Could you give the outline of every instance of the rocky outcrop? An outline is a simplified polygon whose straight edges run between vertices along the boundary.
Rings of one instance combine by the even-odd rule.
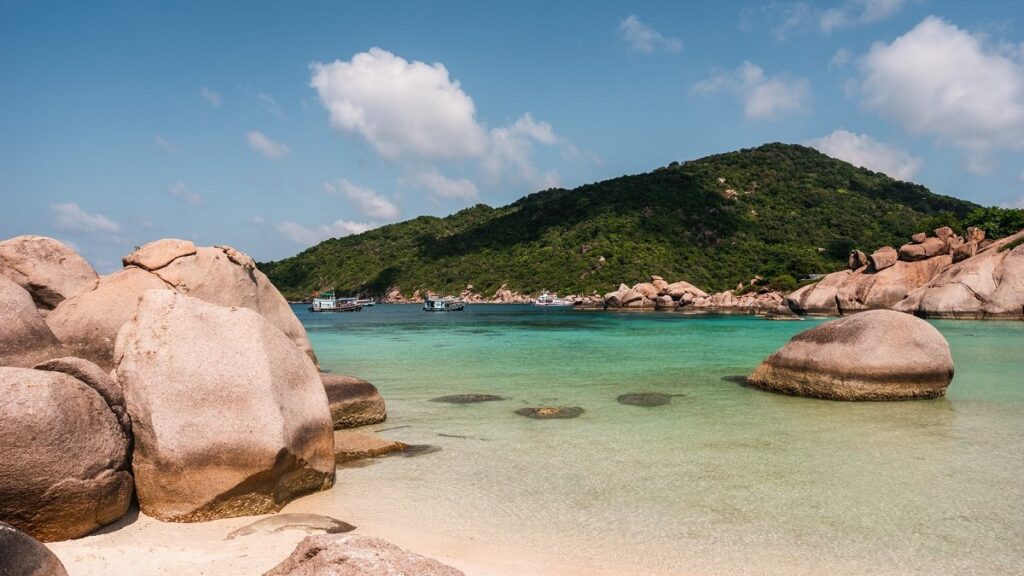
[[[334,430],[368,425],[383,422],[386,418],[386,407],[383,399],[375,387],[370,383],[357,377],[331,374],[321,372],[320,377],[326,393]]]
[[[764,389],[795,395],[838,400],[898,400],[939,397],[943,395],[953,376],[953,365],[948,344],[943,336],[929,323],[908,314],[887,310],[874,310],[830,321],[796,335],[782,348],[764,360],[747,379],[748,383]]]
[[[947,249],[947,244],[941,239],[933,237],[927,238],[921,243],[912,243],[901,246],[899,250],[899,257],[901,260],[914,261],[926,259],[944,253]]]
[[[29,293],[16,283],[4,276],[0,275],[0,346],[0,366],[29,367],[40,361],[64,354],[60,343],[37,310]]]
[[[7,524],[0,522],[0,575],[9,576],[67,576],[66,571],[59,559],[45,546],[27,534]]]
[[[41,314],[45,315],[63,301],[89,288],[97,279],[97,274],[85,260],[70,248],[57,240],[41,236],[19,236],[0,242],[0,276],[4,276],[18,284],[30,294]]]
[[[651,281],[637,284],[631,287],[621,283],[616,291],[605,294],[603,298],[603,304],[605,308],[629,308],[672,309],[688,304],[696,298],[708,296],[705,292],[684,281],[669,283],[659,276],[651,276]],[[597,303],[597,298],[592,300],[581,298],[580,304]]]
[[[404,550],[381,539],[351,534],[325,534],[308,537],[301,541],[289,557],[263,576],[387,576],[391,575],[422,576],[465,576],[461,571],[436,561]]]
[[[764,314],[776,308],[785,301],[782,292],[766,289],[736,295],[732,292],[724,292],[696,298],[691,303],[692,308],[700,310],[735,313]]]
[[[58,541],[83,536],[122,517],[128,509],[132,492],[132,477],[128,470],[129,436],[100,394],[84,382],[64,373],[20,368],[0,368],[0,476],[0,519],[43,541]]]
[[[862,268],[849,274],[836,288],[835,297],[839,315],[864,310],[890,308],[905,297],[909,292],[923,285],[952,262],[950,255],[944,255],[924,260],[910,262],[898,261],[876,273],[870,272],[868,268]]]
[[[787,296],[784,301],[794,311],[801,314],[828,314],[837,315],[839,311],[836,299],[836,295],[839,288],[853,272],[849,270],[842,270],[826,275],[816,283],[801,287]]]
[[[89,359],[107,370],[112,366],[114,341],[121,326],[131,317],[142,294],[151,289],[175,290],[217,305],[246,307],[260,313],[285,334],[316,363],[316,358],[304,329],[285,299],[255,265],[250,257],[230,247],[196,248],[190,241],[165,239],[149,243],[123,258],[127,268],[102,278],[89,289],[61,303],[46,319],[53,333],[78,356]]]
[[[167,521],[196,521],[273,512],[298,495],[330,487],[334,480],[333,432],[324,388],[312,361],[265,317],[245,307],[222,307],[169,290],[152,290],[144,293],[134,314],[118,333],[115,356],[117,378],[123,387],[127,408],[132,418],[135,441],[132,463],[140,507],[148,515]]]
[[[942,318],[1024,318],[1024,230],[993,243],[973,256],[951,265],[919,288],[910,292],[905,298],[895,305],[894,309],[925,317]]]

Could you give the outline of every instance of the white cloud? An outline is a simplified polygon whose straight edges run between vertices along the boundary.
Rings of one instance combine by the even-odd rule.
[[[179,198],[192,205],[200,205],[204,202],[202,196],[197,193],[190,191],[185,183],[179,180],[168,186],[167,191],[170,195]]]
[[[387,199],[379,195],[371,188],[360,187],[351,183],[346,178],[333,183],[329,182],[323,184],[325,192],[343,196],[353,203],[357,209],[367,217],[376,219],[391,220],[397,218],[399,211],[398,206]]]
[[[384,157],[394,159],[409,154],[427,158],[469,158],[483,155],[488,145],[485,130],[476,122],[474,101],[461,89],[459,82],[451,79],[445,65],[438,63],[410,62],[376,46],[367,52],[357,54],[349,61],[337,60],[330,64],[313,63],[311,83],[336,129],[361,135]]]
[[[859,89],[863,106],[903,125],[909,132],[934,136],[941,142],[947,142],[968,151],[970,167],[981,168],[987,164],[987,156],[994,150],[1018,150],[1024,148],[1024,67],[1020,58],[986,47],[980,37],[935,17],[928,17],[911,30],[889,44],[876,43],[860,61],[862,76]]]
[[[909,181],[922,165],[921,160],[900,149],[879,141],[867,135],[853,133],[843,129],[839,129],[826,136],[811,140],[807,144],[825,154],[864,168],[883,173],[900,180]]]
[[[474,160],[494,180],[508,176],[535,185],[545,178],[534,165],[535,145],[560,146],[576,157],[580,152],[557,135],[551,125],[526,114],[507,126],[489,129],[477,121],[474,101],[449,74],[443,64],[408,61],[381,48],[371,48],[368,52],[357,54],[349,61],[338,61],[328,64],[313,63],[311,84],[328,113],[331,124],[340,131],[364,138],[382,157],[421,166],[423,160]]]
[[[51,209],[55,216],[54,225],[58,230],[71,233],[93,235],[118,235],[121,231],[120,224],[99,213],[91,214],[81,209],[77,203],[72,202],[52,205]]]
[[[372,229],[376,227],[370,224],[343,220],[337,220],[335,222],[310,228],[291,221],[285,221],[278,224],[277,230],[293,242],[305,246],[311,246],[327,239],[361,233]]]
[[[177,147],[167,141],[163,138],[157,134],[154,139],[154,143],[159,147],[165,151],[171,154],[175,154],[177,151]]]
[[[906,3],[906,0],[853,0],[847,2],[839,7],[828,9],[822,12],[819,18],[819,25],[822,31],[828,33],[840,28],[845,28],[863,24],[870,24],[886,20],[901,10]]]
[[[268,158],[275,160],[279,160],[290,153],[290,149],[284,144],[273,140],[262,133],[257,131],[249,131],[246,136],[249,146],[256,151]]]
[[[478,191],[476,185],[470,180],[465,178],[455,179],[449,178],[440,173],[436,168],[432,167],[427,170],[417,173],[406,181],[428,190],[435,196],[440,198],[455,199],[471,202],[478,198]]]
[[[221,107],[222,102],[220,95],[216,92],[204,86],[201,90],[200,94],[208,103],[217,108]]]
[[[763,69],[749,62],[745,62],[737,69],[729,73],[719,73],[698,83],[693,90],[697,94],[707,96],[722,92],[730,92],[743,104],[745,116],[751,119],[765,120],[778,118],[784,115],[794,113],[808,108],[810,99],[810,83],[806,78],[783,75],[771,76],[766,75]]]
[[[617,29],[618,36],[629,45],[629,50],[633,52],[640,52],[649,54],[657,51],[672,52],[678,52],[682,50],[683,45],[680,39],[673,37],[669,38],[664,36],[652,27],[641,22],[635,15],[631,15],[621,21]]]

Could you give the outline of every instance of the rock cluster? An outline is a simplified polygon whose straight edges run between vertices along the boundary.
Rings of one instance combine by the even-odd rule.
[[[669,283],[660,276],[652,275],[649,282],[640,283],[630,287],[622,283],[616,291],[605,294],[603,298],[605,308],[631,308],[672,309],[690,304],[699,298],[706,298],[708,294],[688,282],[682,281]]]
[[[938,330],[923,320],[900,312],[885,310],[875,310],[833,320],[797,334],[782,348],[764,360],[747,379],[748,383],[764,389],[795,395],[838,400],[900,400],[943,396],[953,376],[953,365],[948,343]]]
[[[80,537],[123,516],[135,492],[143,512],[164,520],[191,521],[273,511],[300,494],[332,486],[335,472],[332,422],[327,397],[306,333],[282,297],[246,255],[230,247],[201,248],[181,239],[152,242],[125,257],[125,269],[100,278],[73,251],[50,238],[28,236],[0,242],[0,437],[0,519],[42,541]],[[383,402],[373,389],[361,418],[383,418]]]
[[[786,297],[786,304],[800,314],[841,314],[874,309],[893,309],[911,312],[924,316],[949,317],[1024,317],[1024,295],[1012,279],[1024,274],[1018,259],[1000,249],[1012,243],[1021,233],[996,242],[985,239],[985,232],[977,228],[968,228],[966,238],[957,235],[948,227],[935,229],[933,237],[923,233],[914,234],[911,242],[896,249],[886,246],[865,257],[857,251],[851,252],[849,269],[828,274],[819,282],[800,288]]]

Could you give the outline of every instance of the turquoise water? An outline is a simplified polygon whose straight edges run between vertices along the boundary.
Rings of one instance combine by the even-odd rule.
[[[462,313],[424,313],[415,306],[391,305],[345,314],[311,314],[297,308],[325,370],[361,376],[376,384],[388,403],[389,418],[380,435],[412,444],[432,444],[442,450],[418,457],[381,459],[366,467],[340,470],[336,495],[355,516],[381,515],[400,526],[453,538],[485,542],[554,566],[617,574],[916,574],[1024,574],[1024,322],[934,322],[951,344],[957,374],[945,399],[887,403],[844,403],[788,397],[746,387],[738,380],[793,335],[822,321],[774,322],[747,316],[690,316],[668,313],[611,313],[510,306],[470,306]],[[535,421],[512,413],[518,407],[543,404],[584,407],[586,413],[573,420]],[[618,404],[615,397],[628,391],[679,394],[666,406],[646,408]],[[508,400],[463,406],[429,402],[435,396],[470,392],[500,394]]]

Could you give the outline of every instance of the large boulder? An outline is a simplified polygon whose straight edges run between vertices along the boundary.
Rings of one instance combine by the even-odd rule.
[[[648,282],[636,284],[632,290],[649,300],[655,300],[658,296],[660,292],[659,288],[652,283]]]
[[[113,350],[118,331],[121,327],[134,313],[138,300],[145,291],[156,289],[170,290],[169,286],[158,277],[138,267],[128,267],[112,274],[102,277],[93,288],[64,301],[46,318],[46,322],[57,338],[69,348],[75,356],[85,358],[108,370],[113,367]]]
[[[149,270],[154,274],[181,293],[221,306],[242,306],[259,312],[286,335],[316,363],[316,358],[305,330],[284,298],[264,274],[257,269],[251,257],[228,246],[194,248],[187,245],[179,245],[179,250],[170,252],[163,259],[176,254],[165,266]],[[137,253],[125,257],[126,261],[138,259]],[[193,248],[195,253],[188,254]]]
[[[461,571],[437,561],[404,550],[381,539],[353,534],[325,534],[310,536],[301,541],[289,557],[268,572],[263,576],[461,576],[465,576]]]
[[[687,282],[683,281],[679,281],[670,284],[665,288],[664,293],[669,295],[675,300],[679,300],[688,294],[691,296],[690,301],[694,298],[701,298],[709,296],[706,292]]]
[[[386,418],[386,410],[383,398],[372,384],[360,378],[349,376],[321,373],[320,377],[326,393],[334,429],[350,428],[383,422]]]
[[[150,290],[143,295],[134,315],[118,333],[115,355],[117,380],[122,384],[135,435],[133,465],[140,508],[148,515],[167,521],[199,521],[277,511],[295,497],[334,485],[333,429],[323,384],[312,361],[283,333],[261,315],[247,308],[218,306],[168,290]]]
[[[48,360],[33,367],[37,370],[49,371],[63,373],[71,376],[95,390],[103,399],[129,437],[131,433],[131,421],[125,407],[125,401],[121,386],[110,375],[95,364],[84,359],[73,357],[62,357]]]
[[[912,262],[900,261],[876,273],[871,273],[864,269],[851,273],[842,284],[837,287],[836,300],[840,314],[864,310],[889,308],[901,300],[910,292],[924,285],[943,269],[951,263],[951,256],[943,255],[925,260]]]
[[[166,266],[176,259],[182,257],[197,254],[197,249],[193,242],[179,239],[169,238],[158,240],[145,244],[121,259],[125,267],[134,266],[150,271],[157,270]]]
[[[98,392],[80,380],[63,373],[22,368],[0,368],[0,475],[0,519],[43,541],[56,541],[83,536],[122,517],[128,509],[132,492],[132,477],[128,470],[129,437]]]
[[[910,293],[893,308],[920,316],[938,318],[1024,318],[1024,242],[1024,230],[995,242],[974,256],[955,263],[921,287]]]
[[[880,248],[867,257],[867,263],[870,271],[875,272],[879,272],[894,265],[898,260],[899,256],[897,251],[893,248],[889,246],[885,246]]]
[[[71,248],[54,239],[41,236],[20,236],[0,242],[0,275],[5,276],[28,291],[36,305],[44,315],[64,300],[89,288],[97,279],[97,274],[89,264]]]
[[[836,298],[838,288],[851,274],[851,270],[843,270],[826,275],[816,283],[805,286],[788,295],[785,300],[787,305],[796,312],[802,314],[838,314],[838,308]]]
[[[27,534],[7,524],[0,522],[0,575],[7,576],[67,576],[66,571],[59,559],[44,545]]]
[[[747,379],[750,384],[765,389],[795,395],[838,400],[898,400],[939,397],[943,395],[953,376],[953,365],[948,343],[938,330],[923,320],[904,313],[887,310],[874,310],[833,320],[797,334],[783,348],[766,358]]]
[[[850,251],[848,258],[848,268],[852,270],[856,270],[868,265],[868,259],[864,252],[857,250]]]
[[[4,276],[0,275],[0,346],[0,366],[29,367],[40,361],[57,356],[63,355],[60,343],[37,310],[29,293],[16,283]]]

